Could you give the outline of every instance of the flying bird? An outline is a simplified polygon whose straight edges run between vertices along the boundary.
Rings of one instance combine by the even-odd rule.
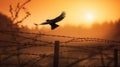
[[[58,27],[60,25],[55,24],[58,22],[64,19],[65,15],[65,12],[62,12],[59,16],[55,18],[50,20],[51,19],[47,19],[46,22],[41,23],[40,25],[44,25],[49,24],[50,25],[52,30]],[[35,23],[35,25],[36,25],[36,24]]]

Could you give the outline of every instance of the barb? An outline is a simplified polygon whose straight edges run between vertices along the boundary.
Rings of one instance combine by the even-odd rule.
[[[4,43],[12,43],[12,44],[15,44],[15,45],[1,45],[0,48],[18,47],[18,46],[22,48],[22,47],[28,47],[29,46],[35,47],[35,46],[50,46],[49,44],[31,44],[31,43],[19,43],[20,42],[4,41],[4,40],[0,40],[0,42],[4,42]],[[17,45],[16,45],[17,44]],[[19,45],[18,45],[19,44]]]

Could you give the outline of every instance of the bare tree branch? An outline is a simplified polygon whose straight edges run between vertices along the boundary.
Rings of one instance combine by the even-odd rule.
[[[23,9],[26,14],[26,16],[21,19],[21,20],[16,22],[16,24],[21,23],[28,17],[31,15],[29,11],[28,12],[24,6]]]
[[[25,6],[25,5],[31,1],[32,0],[27,0],[27,1],[23,3],[20,7],[20,9]]]
[[[20,3],[17,3],[17,5],[15,9],[15,11],[16,13],[19,7],[20,9]]]
[[[13,9],[12,5],[9,5],[9,11],[11,15],[11,18],[13,18]]]
[[[15,24],[22,23],[26,18],[30,16],[30,12],[26,11],[26,8],[24,6],[32,0],[28,0],[26,1],[22,4],[20,6],[20,2],[19,4],[18,2],[14,12],[13,11],[12,5],[10,5],[10,10],[9,11],[11,14],[12,20]],[[16,22],[16,20],[19,16],[19,14],[22,9],[23,9],[26,15],[24,16],[26,17],[22,17],[24,18]]]

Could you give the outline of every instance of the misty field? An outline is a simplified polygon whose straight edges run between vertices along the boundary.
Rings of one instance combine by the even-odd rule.
[[[110,46],[111,47],[107,46],[97,46],[93,45],[95,46],[62,46],[60,47],[59,58],[59,67],[103,67],[103,65],[107,67],[114,67],[114,48]],[[53,67],[54,48],[51,44],[51,47],[48,43],[48,46],[31,46],[33,47],[27,46],[29,47],[21,46],[23,47],[18,50],[20,51],[16,50],[14,51],[13,49],[17,47],[8,48],[5,48],[4,51],[1,52],[1,57],[0,55],[1,61],[0,59],[1,63],[1,67]],[[118,61],[119,63],[117,64],[120,64],[120,61]],[[119,55],[120,57],[120,53],[119,51]],[[117,59],[120,60],[120,58]],[[116,47],[119,48],[120,48],[120,47]],[[5,51],[6,49],[6,53]],[[10,51],[7,51],[8,50]]]
[[[3,67],[53,67],[53,60],[55,56],[54,57],[55,52],[54,54],[55,43],[54,45],[55,40],[59,40],[60,42],[58,48],[59,46],[59,67],[104,67],[114,67],[114,52],[116,48],[118,51],[118,64],[120,64],[120,57],[119,59],[120,54],[119,50],[120,46],[119,47],[120,42],[119,41],[103,39],[95,38],[77,38],[68,36],[56,35],[47,34],[37,33],[19,32],[18,31],[16,36],[16,34],[13,34],[14,31],[1,31],[1,34],[7,36],[8,40],[3,36],[1,36],[5,38],[6,39],[1,39],[0,42],[1,45],[0,46],[1,50],[0,48],[0,66]],[[10,39],[11,37],[9,36],[12,36],[12,39]],[[13,36],[11,33],[12,32]],[[16,38],[13,38],[14,37]]]

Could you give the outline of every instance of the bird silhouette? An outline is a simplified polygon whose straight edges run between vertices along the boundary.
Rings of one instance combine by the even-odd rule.
[[[65,16],[65,12],[62,12],[59,16],[55,18],[50,20],[51,19],[47,19],[46,22],[41,23],[40,25],[44,25],[49,24],[50,25],[52,30],[58,27],[60,25],[55,24],[58,22],[64,19]],[[37,25],[36,23],[35,25]]]

